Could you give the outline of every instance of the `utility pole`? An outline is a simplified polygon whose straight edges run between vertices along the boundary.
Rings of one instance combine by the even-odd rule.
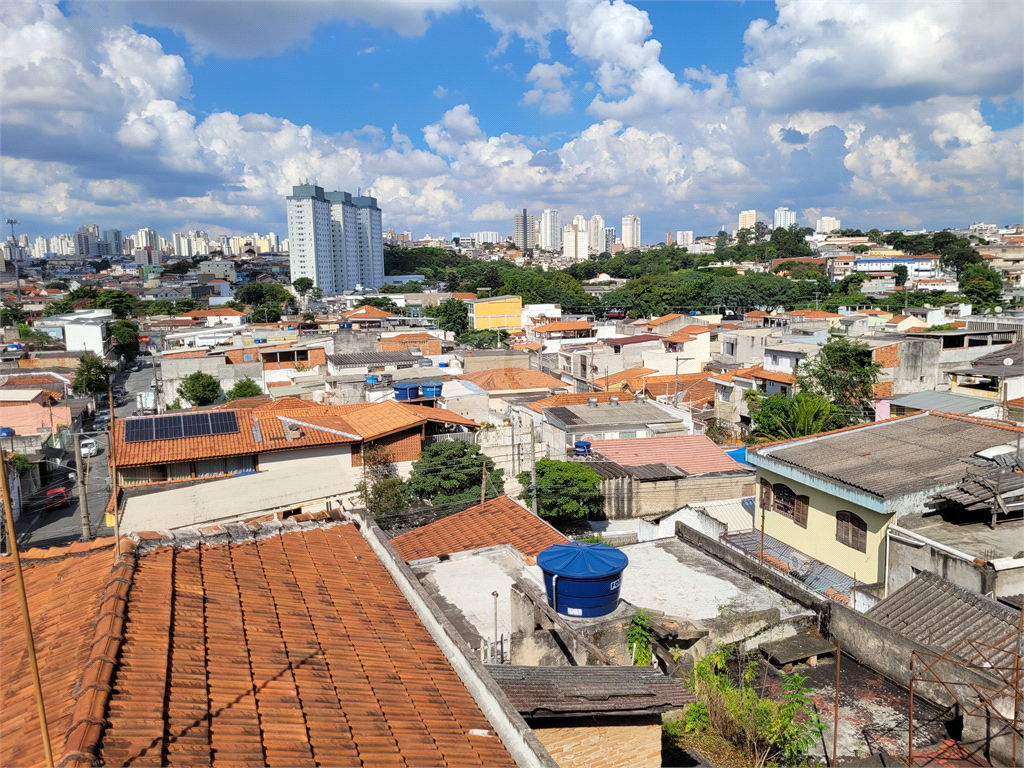
[[[80,464],[79,470],[77,474],[77,483],[82,529],[82,542],[91,541],[92,538],[89,515],[87,493],[86,495],[87,483],[85,477],[88,468],[87,461],[88,457],[83,457],[81,447],[82,432],[75,433],[75,449],[77,460]]]
[[[675,367],[674,386],[673,405],[677,405],[676,401],[678,396],[678,376],[679,358],[677,355],[675,358]]]
[[[24,580],[14,527],[13,513],[8,484],[6,464],[4,460],[4,451],[0,447],[0,491],[4,507],[4,512],[19,595],[20,604],[26,638],[26,645],[32,676],[46,765],[50,768],[54,765],[39,671],[36,655]]]
[[[539,516],[537,493],[536,455],[536,446],[535,425],[531,419],[530,433],[531,435],[531,481],[532,511],[535,516]]]
[[[481,495],[480,503],[483,504],[486,500],[486,493],[487,473],[486,458],[483,463],[482,472]]]
[[[22,299],[20,287],[20,278],[18,260],[18,244],[15,235],[15,225],[19,223],[18,219],[8,218],[5,222],[11,226],[12,250],[12,254],[15,271],[17,298],[19,305]]]

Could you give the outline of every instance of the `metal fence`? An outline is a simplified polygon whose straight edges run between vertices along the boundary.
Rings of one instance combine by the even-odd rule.
[[[477,650],[482,662],[486,664],[510,664],[510,636],[500,634],[497,640],[489,640],[485,637]]]
[[[426,435],[426,441],[427,445],[431,445],[435,443],[444,442],[457,442],[476,443],[475,433],[469,432],[455,432],[453,433],[447,433],[431,435]]]

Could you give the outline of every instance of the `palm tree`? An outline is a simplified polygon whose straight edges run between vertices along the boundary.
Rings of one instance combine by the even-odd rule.
[[[785,414],[765,413],[755,417],[758,425],[752,436],[759,442],[769,442],[791,439],[816,434],[833,428],[832,422],[835,416],[835,407],[822,396],[806,393],[798,395],[790,402]]]

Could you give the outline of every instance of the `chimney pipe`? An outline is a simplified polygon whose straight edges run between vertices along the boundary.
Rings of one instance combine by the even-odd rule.
[[[609,398],[609,404],[612,406],[618,406],[619,404],[619,399],[617,396],[613,396]]]
[[[589,397],[587,401],[588,407],[593,408],[597,408],[598,404],[598,398],[594,397]]]
[[[643,393],[636,393],[635,398],[635,402],[639,404],[643,404],[645,401],[645,397]]]

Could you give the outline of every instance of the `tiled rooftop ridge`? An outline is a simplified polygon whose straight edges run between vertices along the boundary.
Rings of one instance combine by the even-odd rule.
[[[103,762],[121,765],[317,765],[509,765],[513,762],[498,738],[489,735],[493,728],[364,538],[339,515],[320,512],[268,523],[212,526],[172,533],[139,533],[139,570],[126,628],[129,645],[117,674],[110,706],[110,725],[103,740]]]
[[[113,677],[124,638],[124,623],[136,565],[135,542],[122,537],[120,554],[105,577],[100,578],[102,589],[94,606],[83,601],[89,592],[89,582],[76,560],[96,558],[95,567],[103,568],[115,542],[111,537],[59,548],[29,550],[22,556],[30,598],[33,626],[55,766],[93,766],[97,757]],[[4,725],[17,727],[17,733],[5,733],[0,758],[5,765],[42,764],[43,752],[32,687],[25,685],[21,691],[12,691],[10,681],[27,673],[20,609],[10,606],[5,617],[5,657]],[[9,555],[0,558],[5,590],[16,589],[10,581],[14,563]],[[31,594],[40,583],[52,569],[55,579],[41,592]],[[68,610],[67,600],[78,603]]]

